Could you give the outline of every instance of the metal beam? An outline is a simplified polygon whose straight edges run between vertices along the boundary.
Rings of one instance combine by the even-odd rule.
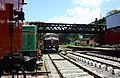
[[[28,24],[32,25],[33,24],[37,26],[37,32],[40,33],[87,33],[94,34],[98,34],[105,31],[106,29],[106,25],[102,25],[88,24],[71,24],[57,23],[42,23],[36,22],[32,22]]]

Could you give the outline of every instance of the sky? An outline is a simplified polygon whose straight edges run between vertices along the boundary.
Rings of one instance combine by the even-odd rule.
[[[25,21],[39,21],[49,23],[70,23],[83,24],[87,24],[92,22],[96,19],[95,18],[101,19],[99,18],[105,17],[107,12],[112,11],[110,10],[120,9],[120,0],[26,0],[24,1],[28,4],[26,5],[24,5],[25,19]]]

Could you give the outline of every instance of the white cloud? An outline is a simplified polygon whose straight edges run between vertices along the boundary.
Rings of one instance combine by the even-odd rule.
[[[61,16],[54,16],[54,17],[49,19],[48,22],[57,23],[72,23],[83,24],[87,24],[94,21],[96,17],[97,18],[99,19],[101,14],[101,8],[100,7],[103,2],[109,1],[111,0],[72,0],[72,1],[75,5],[75,7],[67,9],[66,11],[67,11],[65,15]]]
[[[51,23],[68,23],[69,22],[67,17],[65,16],[54,16],[54,17],[49,19],[48,22]]]
[[[116,9],[119,10],[120,10],[120,6],[119,8]]]
[[[100,14],[101,10],[100,8],[92,9],[79,7],[75,7],[75,8],[68,9],[67,11],[67,15],[61,16],[56,16],[48,20],[48,22],[61,23],[75,23],[80,24],[89,23],[95,20],[95,18],[100,18]]]
[[[94,20],[96,19],[94,18],[100,18],[100,14],[101,10],[100,8],[93,9],[78,7],[74,7],[76,8],[68,9],[68,13],[71,19],[70,21],[72,22],[79,23],[89,23],[93,21]]]

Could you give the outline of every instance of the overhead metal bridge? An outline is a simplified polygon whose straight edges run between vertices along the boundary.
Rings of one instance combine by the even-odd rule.
[[[57,23],[45,23],[33,22],[28,23],[31,25],[36,25],[37,27],[37,32],[40,33],[85,33],[94,34],[98,34],[105,31],[106,29],[106,25],[102,25],[88,24],[71,24]]]

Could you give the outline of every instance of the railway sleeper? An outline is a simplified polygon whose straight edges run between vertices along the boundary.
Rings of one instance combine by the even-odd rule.
[[[112,75],[117,76],[119,76],[120,74],[119,69],[114,70],[113,67],[103,64],[90,60],[82,57],[78,57],[71,54],[67,54],[67,56],[68,56],[75,59],[75,61],[79,62],[80,61],[83,63],[87,63],[88,65],[93,66],[93,67],[101,70],[102,71],[100,72],[105,71],[104,73],[107,73],[109,77],[110,75],[112,78]]]

